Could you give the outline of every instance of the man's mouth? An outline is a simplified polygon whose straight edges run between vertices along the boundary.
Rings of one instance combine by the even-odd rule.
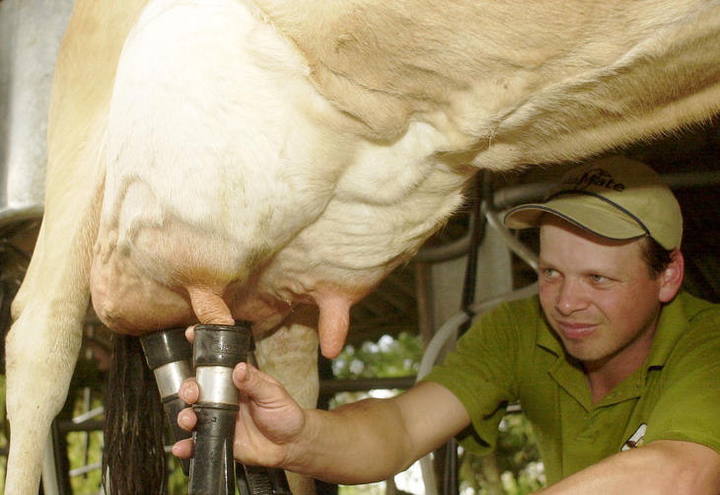
[[[576,340],[585,338],[594,332],[597,327],[597,324],[571,322],[556,320],[557,329],[564,338],[571,340]]]

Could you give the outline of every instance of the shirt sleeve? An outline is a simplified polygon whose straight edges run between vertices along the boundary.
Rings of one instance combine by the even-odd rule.
[[[707,446],[720,453],[720,373],[720,313],[713,311],[699,322],[694,322],[680,345],[674,350],[663,370],[662,394],[648,419],[648,430],[645,438],[646,442],[657,440],[678,440],[694,442]]]
[[[442,364],[435,367],[423,380],[437,383],[447,388],[462,402],[472,420],[472,428],[460,435],[459,439],[463,447],[479,455],[487,454],[495,448],[498,434],[498,427],[504,413],[507,403],[516,400],[516,366],[518,342],[512,308],[505,304],[480,318],[457,343],[456,349],[448,354]]]

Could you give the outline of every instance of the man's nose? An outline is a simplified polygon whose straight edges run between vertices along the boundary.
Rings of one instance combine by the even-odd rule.
[[[565,279],[562,283],[559,289],[555,305],[557,311],[561,314],[566,316],[576,312],[587,308],[589,303],[586,292],[582,286],[578,281]]]

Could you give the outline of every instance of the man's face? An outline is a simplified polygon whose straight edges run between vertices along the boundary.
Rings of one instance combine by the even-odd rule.
[[[608,366],[636,366],[643,362],[651,346],[660,307],[661,276],[652,280],[647,266],[641,256],[643,240],[618,242],[606,240],[576,228],[552,215],[546,215],[540,229],[540,265],[539,288],[540,301],[548,322],[560,338],[569,354],[584,363],[587,370],[598,369]]]

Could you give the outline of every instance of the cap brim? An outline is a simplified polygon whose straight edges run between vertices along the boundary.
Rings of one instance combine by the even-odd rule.
[[[605,238],[616,240],[624,240],[636,238],[647,235],[645,229],[612,203],[590,196],[578,197],[574,195],[566,197],[559,197],[542,204],[528,204],[519,206],[510,210],[504,218],[504,222],[507,227],[515,229],[523,229],[539,226],[542,215],[546,213],[555,215],[578,227]]]

